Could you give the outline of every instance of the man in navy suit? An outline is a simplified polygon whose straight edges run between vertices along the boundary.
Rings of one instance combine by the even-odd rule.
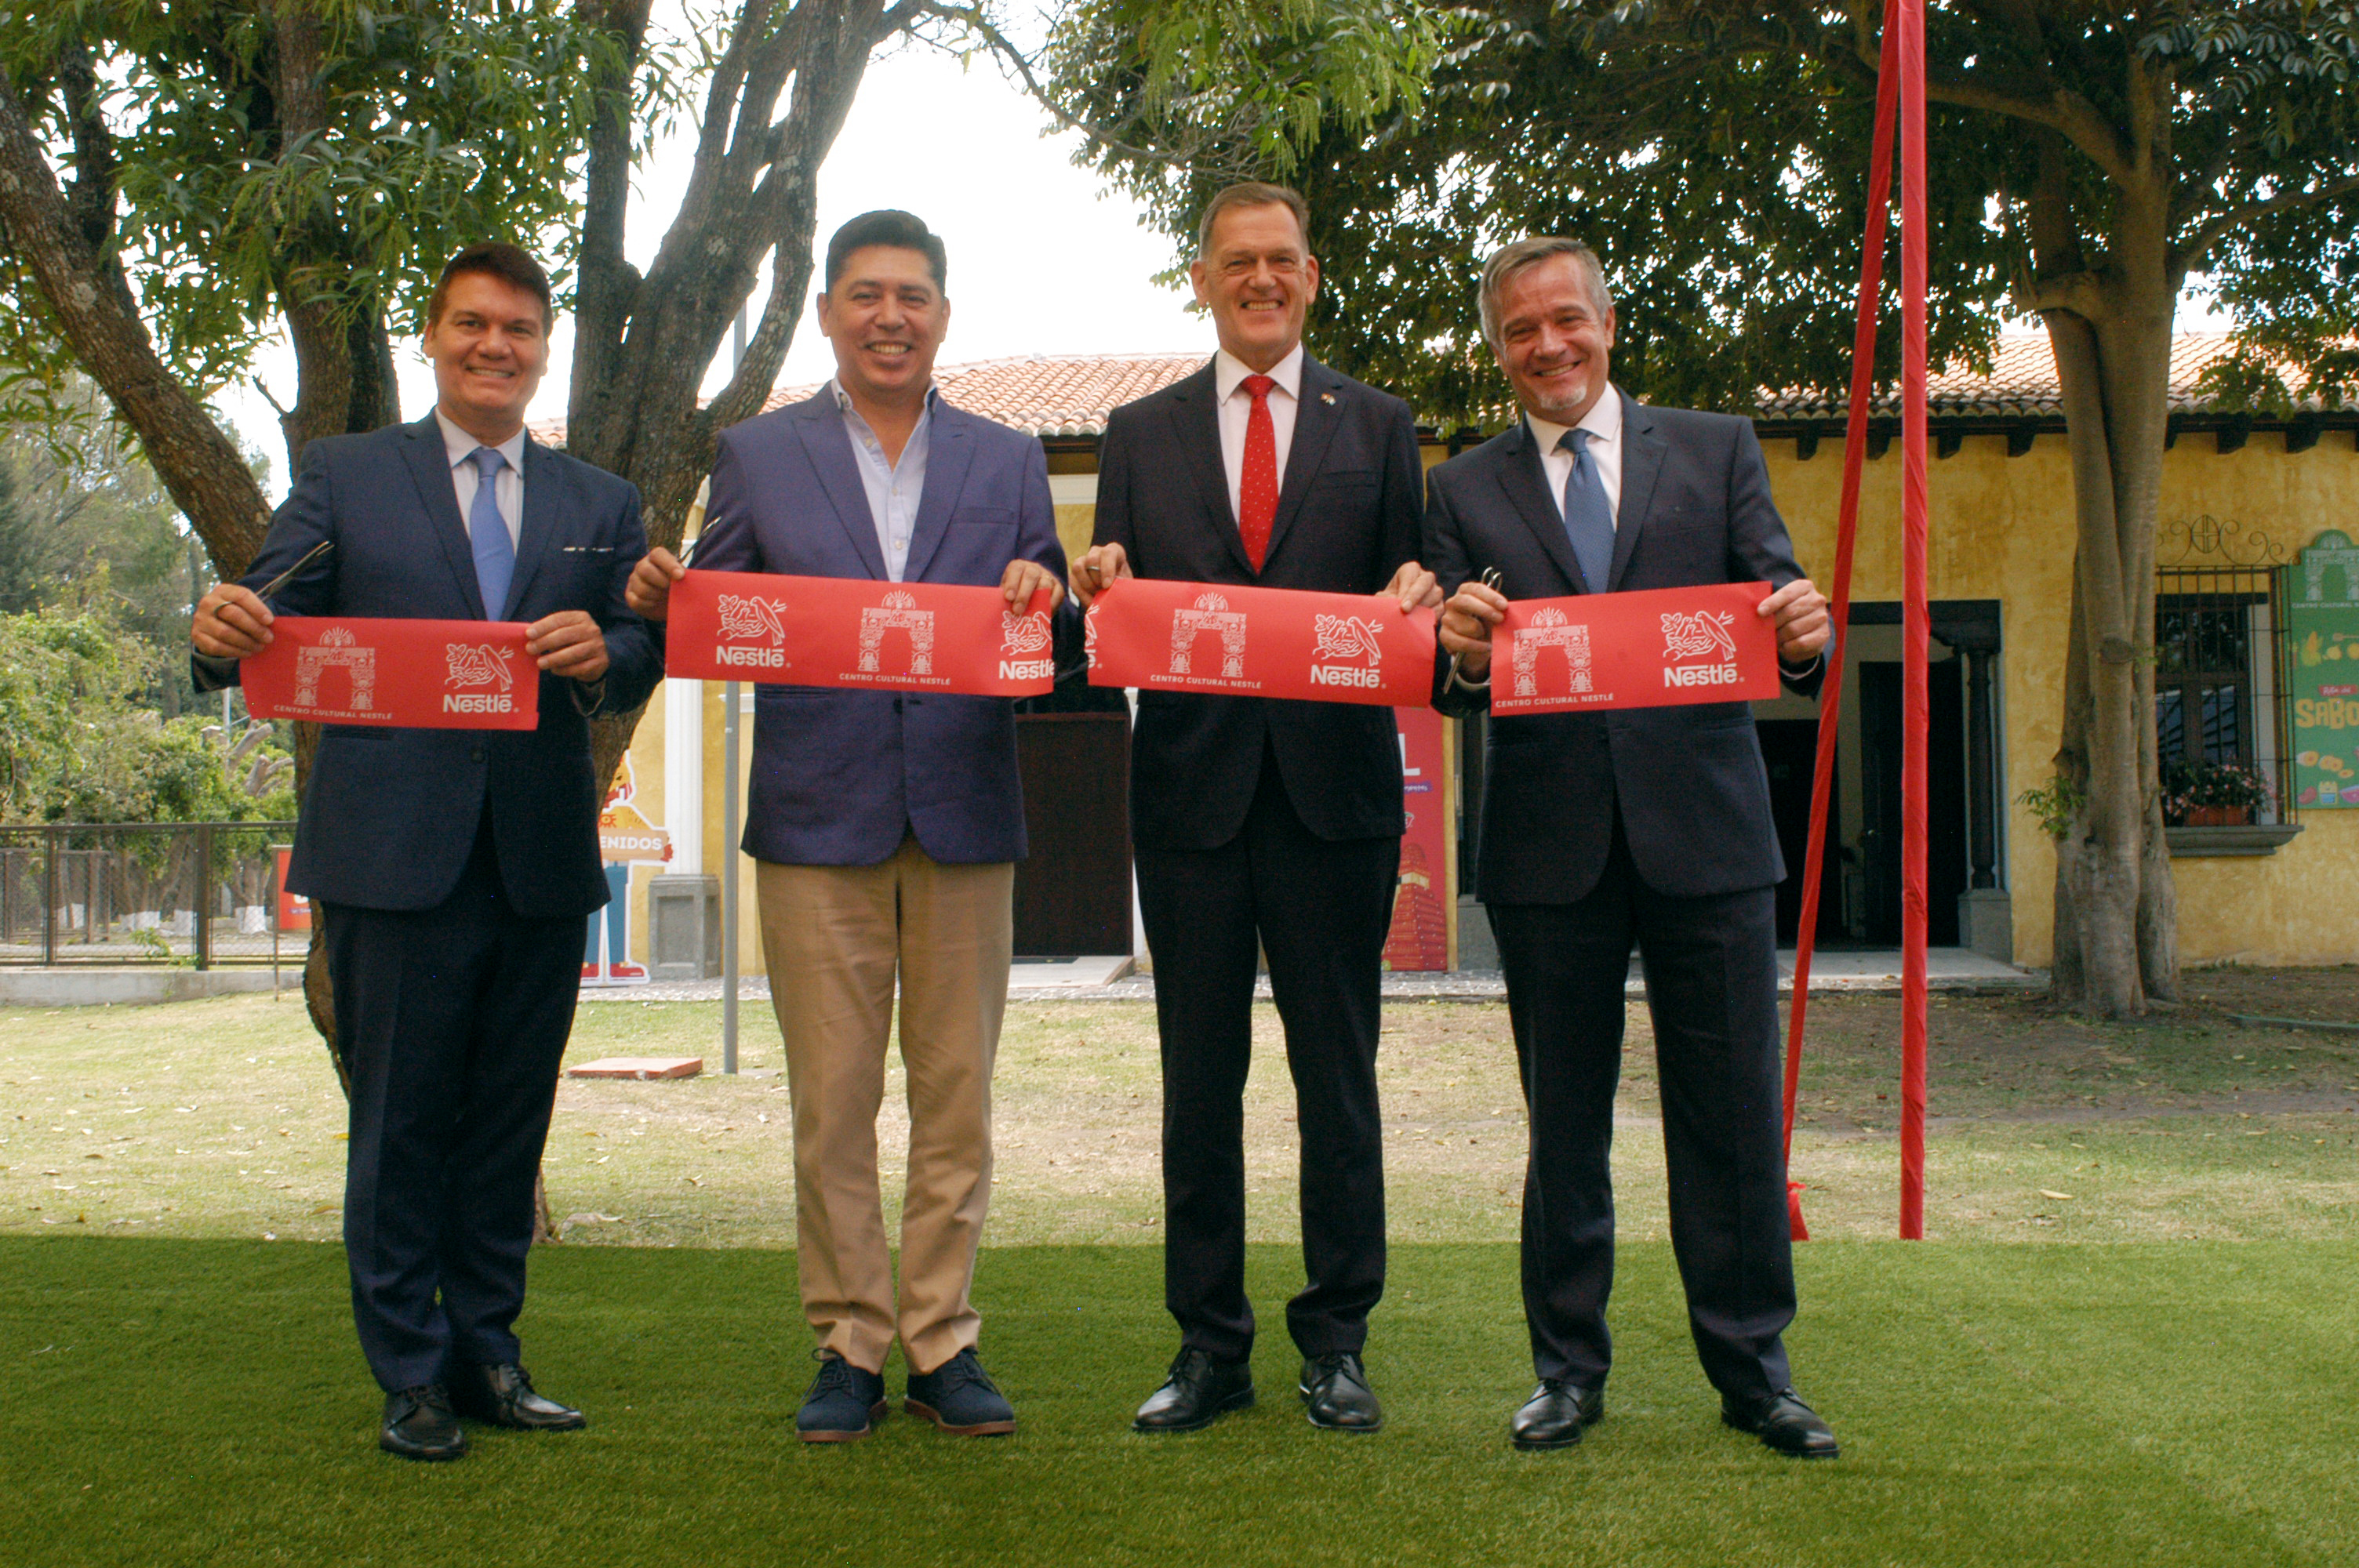
[[[1372,1433],[1384,1420],[1361,1357],[1385,1274],[1385,1210],[1375,1070],[1382,953],[1396,894],[1404,800],[1397,726],[1385,707],[1141,691],[1131,752],[1131,818],[1141,907],[1154,966],[1163,1071],[1167,1306],[1181,1328],[1181,1351],[1134,1421],[1137,1431],[1189,1432],[1251,1402],[1255,1318],[1244,1288],[1245,1191],[1242,1121],[1258,949],[1265,953],[1297,1094],[1306,1288],[1288,1304],[1288,1326],[1303,1357],[1299,1390],[1314,1426]],[[1415,561],[1422,482],[1413,420],[1406,404],[1311,361],[1301,348],[1304,317],[1320,281],[1299,194],[1251,182],[1216,192],[1202,215],[1191,283],[1216,324],[1220,352],[1201,373],[1113,412],[1103,447],[1093,546],[1072,573],[1081,600],[1124,576],[1397,597],[1400,611],[1441,602],[1438,585]]]
[[[1012,702],[1005,698],[760,685],[745,851],[755,857],[766,971],[785,1046],[795,1124],[799,1286],[822,1364],[796,1418],[805,1442],[862,1438],[887,1409],[882,1370],[897,1337],[909,1368],[905,1409],[956,1434],[1012,1433],[1015,1412],[981,1368],[971,1282],[991,1185],[990,1086],[1012,955],[1014,862],[1027,852]],[[1060,599],[1063,562],[1040,443],[944,403],[932,387],[933,359],[949,320],[944,245],[915,215],[886,210],[852,219],[830,239],[817,319],[836,355],[837,375],[814,396],[722,433],[696,563],[701,569],[999,587],[1015,611],[1043,587]],[[875,1139],[897,981],[911,1129],[897,1298],[880,1202]],[[659,622],[681,564],[659,549],[631,578],[630,603]]]
[[[344,1224],[357,1330],[370,1368],[387,1394],[380,1445],[411,1459],[456,1459],[466,1450],[455,1412],[536,1431],[580,1428],[582,1415],[534,1391],[512,1326],[523,1304],[536,1179],[578,990],[582,920],[609,898],[595,837],[603,782],[592,776],[588,719],[640,706],[661,675],[648,629],[624,605],[624,582],[646,546],[635,488],[530,440],[522,419],[547,364],[550,287],[539,265],[515,245],[485,243],[454,256],[433,291],[423,345],[438,377],[437,408],[418,423],[313,441],[247,575],[201,599],[191,632],[201,687],[234,683],[238,661],[268,644],[274,615],[525,622],[539,668],[538,724],[531,732],[326,726],[302,801],[287,885],[315,901],[323,926],[339,1046],[350,1069],[350,1137]],[[295,568],[265,602],[257,591]]]
[[[1793,1391],[1782,1335],[1796,1308],[1780,1125],[1773,887],[1783,876],[1754,719],[1745,703],[1494,719],[1490,725],[1476,871],[1501,954],[1531,1132],[1522,1231],[1523,1292],[1538,1387],[1510,1422],[1518,1448],[1569,1447],[1601,1416],[1611,1348],[1603,1314],[1612,1280],[1614,1220],[1608,1156],[1632,945],[1642,953],[1661,1086],[1673,1240],[1696,1346],[1727,1421],[1788,1454],[1833,1457],[1834,1434]],[[1749,420],[1642,406],[1609,384],[1615,315],[1594,254],[1571,240],[1535,238],[1504,247],[1484,267],[1479,301],[1485,332],[1523,411],[1507,432],[1430,472],[1425,533],[1427,557],[1452,592],[1440,636],[1453,659],[1436,700],[1444,712],[1480,712],[1489,701],[1490,640],[1509,600],[1767,579],[1774,586],[1758,612],[1774,622],[1786,684],[1815,692],[1830,628],[1824,600],[1799,570]]]

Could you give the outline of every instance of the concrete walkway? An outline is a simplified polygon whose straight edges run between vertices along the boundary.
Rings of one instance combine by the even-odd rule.
[[[1153,979],[1131,971],[1130,959],[1085,958],[1018,964],[1011,970],[1009,1000],[1021,1002],[1153,1000]],[[1943,948],[1928,951],[1928,981],[1930,989],[1956,992],[2037,991],[2046,988],[2047,975],[1998,962],[1969,949]],[[1814,955],[1810,988],[1812,995],[1899,991],[1901,955],[1896,950],[1851,950]],[[1382,981],[1387,1000],[1499,1001],[1506,998],[1503,975],[1496,968],[1427,973],[1387,973]],[[723,982],[711,980],[583,989],[583,1001],[718,1000]],[[740,1000],[768,1000],[767,979],[756,977],[741,981]],[[1788,949],[1779,953],[1781,990],[1791,990],[1794,953]],[[1632,996],[1643,995],[1643,970],[1634,958],[1627,989]],[[1266,1000],[1271,994],[1266,976],[1256,987],[1256,996]]]

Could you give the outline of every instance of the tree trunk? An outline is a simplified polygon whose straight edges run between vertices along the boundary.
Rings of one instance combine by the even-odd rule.
[[[2077,546],[2073,626],[2058,772],[2077,795],[2070,829],[2058,847],[2055,999],[2068,1007],[2108,1017],[2133,1016],[2177,991],[2175,900],[2161,824],[2154,722],[2155,549],[2174,287],[2158,287],[2163,246],[2154,233],[2155,279],[2122,264],[2137,225],[2124,220],[2112,238],[2113,267],[2084,277],[2078,308],[2042,310],[2058,366],[2074,477]]]

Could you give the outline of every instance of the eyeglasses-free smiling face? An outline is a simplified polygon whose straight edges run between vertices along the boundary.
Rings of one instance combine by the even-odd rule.
[[[897,401],[930,384],[935,355],[947,329],[951,307],[933,278],[929,260],[922,252],[897,245],[864,246],[847,256],[840,275],[819,299],[819,326],[835,351],[839,383],[853,395],[880,402]]]
[[[1607,388],[1615,316],[1610,305],[1601,307],[1600,291],[1574,255],[1556,254],[1512,275],[1501,289],[1495,351],[1521,405],[1529,412],[1552,424],[1571,427],[1584,416]]]
[[[1321,272],[1291,211],[1281,203],[1227,207],[1215,216],[1205,254],[1190,265],[1190,275],[1197,300],[1212,313],[1221,346],[1256,373],[1267,371],[1287,356],[1301,340],[1309,303],[1316,295]]]
[[[464,272],[450,280],[440,314],[428,328],[420,345],[436,371],[439,406],[451,421],[486,443],[495,445],[515,434],[547,368],[549,356],[548,322],[542,303],[536,294],[489,273]]]

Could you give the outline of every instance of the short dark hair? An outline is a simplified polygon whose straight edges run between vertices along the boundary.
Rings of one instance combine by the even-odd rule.
[[[1295,218],[1308,248],[1309,211],[1305,198],[1290,188],[1257,181],[1249,181],[1229,185],[1214,194],[1206,204],[1200,218],[1197,252],[1199,260],[1208,255],[1213,222],[1220,213],[1232,208],[1278,205],[1287,208]]]
[[[545,330],[554,324],[553,293],[548,276],[538,262],[521,247],[504,242],[479,242],[463,248],[445,265],[430,295],[425,323],[429,330],[439,319],[446,305],[449,290],[456,278],[466,274],[479,274],[495,277],[534,295],[541,303]]]
[[[884,246],[917,251],[926,257],[935,287],[946,295],[946,251],[943,242],[918,216],[901,210],[877,210],[852,218],[835,231],[827,246],[822,292],[832,292],[853,253],[863,248]]]

